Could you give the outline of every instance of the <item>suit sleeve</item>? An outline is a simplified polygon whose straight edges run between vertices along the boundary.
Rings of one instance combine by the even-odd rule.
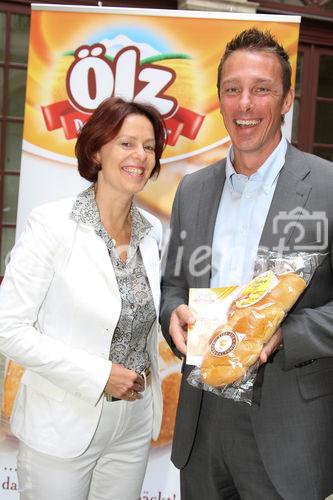
[[[0,349],[2,353],[24,367],[30,369],[64,390],[82,398],[92,405],[96,404],[100,398],[110,373],[111,367],[111,362],[82,350],[66,345],[55,338],[43,334],[38,328],[38,319],[39,311],[52,283],[55,271],[56,254],[61,244],[61,233],[57,234],[54,226],[47,220],[44,207],[39,207],[31,213],[25,230],[13,250],[11,256],[0,291]]]
[[[282,326],[284,342],[285,358],[285,368],[290,369],[316,359],[329,357],[333,357],[333,300],[328,303],[318,308],[305,308],[289,315]]]
[[[282,325],[284,343],[285,359],[285,368],[290,369],[316,359],[329,357],[333,357],[333,252],[333,248],[331,243],[330,253],[325,260],[325,265],[317,277],[315,274],[309,287],[305,292],[310,294],[311,299],[320,292],[320,287],[327,287],[324,283],[324,276],[328,279],[329,301],[318,307],[305,307],[290,313]]]
[[[161,307],[161,313],[160,318],[162,330],[164,336],[169,345],[179,357],[184,356],[177,351],[169,334],[169,326],[171,313],[180,305],[188,303],[188,283],[184,272],[183,261],[183,245],[181,236],[182,232],[181,221],[181,201],[183,184],[186,177],[185,176],[178,188],[173,205],[170,226],[170,237],[168,247],[166,254],[166,258],[163,263]]]

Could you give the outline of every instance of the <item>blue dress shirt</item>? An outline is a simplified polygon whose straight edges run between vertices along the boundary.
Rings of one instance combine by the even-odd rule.
[[[232,163],[233,159],[233,153],[232,146],[228,151],[226,167],[226,177],[215,224],[212,248],[212,274],[210,287],[218,287],[243,284],[252,279],[255,260],[257,253],[262,232],[272,200],[280,171],[284,164],[287,147],[287,141],[283,136],[279,144],[260,168],[249,177],[236,173]]]

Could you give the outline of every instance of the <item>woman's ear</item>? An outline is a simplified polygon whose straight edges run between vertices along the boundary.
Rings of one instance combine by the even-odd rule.
[[[100,151],[97,151],[94,155],[94,157],[93,157],[95,161],[96,165],[100,166],[99,167],[100,170],[102,166],[101,163],[101,158]]]

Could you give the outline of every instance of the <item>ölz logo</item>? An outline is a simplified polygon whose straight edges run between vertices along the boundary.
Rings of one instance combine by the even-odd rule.
[[[66,80],[67,99],[40,106],[47,130],[51,132],[61,128],[67,140],[75,139],[86,121],[102,101],[111,96],[121,97],[129,101],[137,101],[151,104],[159,110],[165,121],[167,134],[166,143],[171,146],[176,145],[180,135],[190,140],[195,140],[206,116],[179,105],[177,99],[164,93],[169,88],[176,78],[176,72],[171,68],[146,63],[140,65],[140,50],[134,46],[126,46],[116,54],[114,60],[110,60],[106,54],[106,47],[101,43],[90,45],[82,45],[74,51],[74,60],[67,71]]]
[[[114,61],[110,61],[105,55],[106,49],[104,45],[98,43],[90,46],[86,45],[80,46],[74,53],[74,61],[67,72],[66,85],[68,97],[72,105],[77,109],[85,113],[92,113],[102,101],[111,96],[121,97],[127,100],[150,103],[157,108],[164,118],[172,115],[177,105],[177,99],[164,95],[164,91],[170,86],[175,79],[176,75],[172,69],[149,64],[140,65],[140,52],[137,47],[133,46],[126,47],[117,53]]]

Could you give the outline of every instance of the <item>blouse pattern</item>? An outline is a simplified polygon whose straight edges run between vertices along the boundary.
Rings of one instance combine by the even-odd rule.
[[[114,270],[121,298],[121,313],[111,341],[109,359],[139,373],[145,372],[150,365],[150,359],[147,350],[147,339],[152,326],[156,318],[156,313],[152,294],[139,247],[140,242],[153,227],[139,211],[136,206],[132,203],[130,211],[132,231],[129,245],[127,249],[127,256],[126,261],[122,261],[116,248],[115,240],[108,233],[102,224],[95,198],[94,184],[78,195],[71,212],[71,218],[76,221],[93,226],[96,233],[105,242]]]

